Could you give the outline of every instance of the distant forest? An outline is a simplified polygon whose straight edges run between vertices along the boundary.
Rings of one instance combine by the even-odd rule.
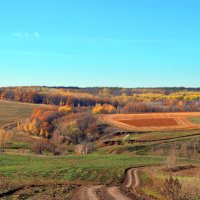
[[[4,87],[0,88],[0,99],[4,100],[22,102],[38,104],[45,104],[57,106],[63,106],[67,105],[73,107],[94,107],[98,105],[112,105],[115,109],[115,113],[124,113],[147,112],[160,112],[195,111],[200,111],[200,88],[186,88],[182,87],[166,88],[129,88],[105,87],[107,88],[97,87],[80,88],[78,87],[46,87],[34,86],[32,87]]]

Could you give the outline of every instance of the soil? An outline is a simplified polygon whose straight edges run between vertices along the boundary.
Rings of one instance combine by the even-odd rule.
[[[14,199],[19,200],[29,199],[34,200],[70,200],[71,198],[72,192],[77,189],[78,185],[65,185],[59,184],[61,185],[40,185],[22,186],[14,188],[11,189],[6,192],[2,193],[0,193],[0,199],[5,199],[10,200]]]
[[[179,124],[172,118],[168,118],[162,119],[164,118],[160,118],[156,119],[137,119],[133,120],[135,119],[129,120],[119,120],[119,122],[120,122],[131,125],[138,127],[153,127],[157,126],[155,127],[166,126],[176,126]]]

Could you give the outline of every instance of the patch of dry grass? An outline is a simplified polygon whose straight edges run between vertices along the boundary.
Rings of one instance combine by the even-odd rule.
[[[46,106],[44,105],[40,105],[24,103],[13,102],[5,101],[0,101],[0,128],[8,124],[15,123],[21,120],[30,116],[35,108],[43,106]]]

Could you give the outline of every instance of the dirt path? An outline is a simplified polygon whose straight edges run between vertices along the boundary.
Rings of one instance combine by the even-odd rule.
[[[117,187],[111,187],[106,190],[107,196],[108,196],[110,200],[132,200],[130,198],[125,196],[125,195],[121,193],[120,189]]]
[[[97,196],[96,191],[100,188],[102,187],[100,186],[92,186],[90,187],[82,187],[77,191],[76,192],[72,199],[75,200],[99,200],[99,198]]]
[[[95,186],[93,187],[88,189],[87,192],[87,197],[88,195],[89,199],[94,200],[98,200],[98,198],[96,192],[97,190],[101,188],[101,186]]]
[[[103,186],[93,186],[89,187],[83,187],[79,188],[76,192],[73,197],[73,200],[100,200],[100,199],[97,194],[97,190],[103,188]],[[123,184],[125,188],[131,188],[133,191],[140,186],[140,180],[138,172],[140,170],[138,169],[133,168],[126,171],[125,180]],[[108,187],[102,190],[106,199],[113,200],[130,200],[132,199],[121,192],[120,187]]]
[[[133,187],[134,189],[140,187],[141,182],[139,176],[138,172],[139,170],[140,169],[135,169],[134,172],[134,182],[135,180]]]
[[[127,172],[127,179],[126,177],[127,181],[126,179],[127,182],[125,186],[125,187],[134,189],[135,188],[139,187],[140,185],[140,179],[138,173],[139,169],[129,169]]]
[[[125,187],[130,188],[132,186],[133,182],[133,178],[132,174],[134,170],[135,172],[135,169],[129,169],[127,172],[127,185],[126,183]]]

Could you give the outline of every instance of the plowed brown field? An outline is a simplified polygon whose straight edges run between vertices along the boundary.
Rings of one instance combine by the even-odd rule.
[[[98,118],[103,122],[106,123],[128,131],[158,131],[177,130],[191,130],[200,129],[200,124],[196,124],[192,123],[189,119],[191,117],[200,117],[200,112],[186,112],[182,113],[155,113],[133,114],[118,114],[102,115]]]
[[[120,122],[131,125],[137,127],[153,127],[157,126],[155,127],[166,126],[176,126],[178,125],[176,121],[172,118],[167,118],[165,119],[160,118],[156,119],[140,119],[124,120],[119,120],[119,122]]]

